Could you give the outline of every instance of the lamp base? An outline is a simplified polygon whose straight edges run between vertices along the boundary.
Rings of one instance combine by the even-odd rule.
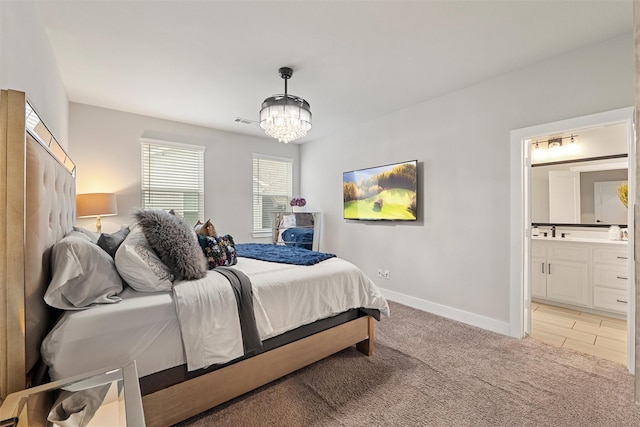
[[[98,234],[101,234],[101,218],[102,217],[98,216],[96,218],[96,229]]]

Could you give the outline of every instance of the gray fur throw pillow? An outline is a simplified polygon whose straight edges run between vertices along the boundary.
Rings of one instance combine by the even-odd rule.
[[[183,219],[162,210],[139,210],[133,214],[137,219],[150,246],[155,250],[159,257],[172,272],[175,280],[186,280],[199,279],[205,276],[207,271],[207,263],[194,231]]]

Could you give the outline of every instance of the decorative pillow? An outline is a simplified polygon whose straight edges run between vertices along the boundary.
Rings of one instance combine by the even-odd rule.
[[[78,310],[88,308],[93,304],[116,303],[122,299],[117,296],[123,289],[123,283],[110,256],[95,244],[76,234],[78,232],[71,232],[53,246],[51,254],[52,272],[53,277],[44,296],[45,303],[53,307],[65,310]]]
[[[199,221],[198,222],[194,227],[194,229],[198,235],[207,236],[213,237],[217,236],[217,233],[215,228],[210,219],[203,223]]]
[[[136,225],[131,227],[131,231],[117,250],[115,256],[115,264],[118,271],[127,284],[137,291],[142,292],[149,292],[168,291],[172,289],[172,282],[174,278],[170,270],[159,258],[147,241],[140,227]]]
[[[174,276],[174,280],[185,280],[200,279],[206,275],[207,265],[205,258],[196,238],[196,234],[182,218],[161,210],[139,210],[134,214],[148,242],[158,255],[164,264],[168,266]]]
[[[104,250],[113,258],[115,258],[116,251],[126,238],[130,231],[129,226],[111,234],[102,233],[98,239],[97,244]]]
[[[294,215],[289,215],[285,214],[283,215],[282,216],[281,223],[279,228],[291,228],[296,226],[296,216]]]
[[[99,234],[95,232],[89,230],[85,228],[74,226],[72,230],[83,234],[89,238],[92,243],[97,243],[99,236]]]
[[[220,237],[215,237],[203,236],[198,234],[198,240],[207,261],[208,269],[212,269],[218,266],[224,266],[235,265],[237,262],[237,258],[234,240],[231,235],[227,235]]]

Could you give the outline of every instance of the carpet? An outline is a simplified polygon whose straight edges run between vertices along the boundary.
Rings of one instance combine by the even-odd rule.
[[[234,400],[182,422],[177,426],[319,426],[570,426],[640,426],[640,408],[633,403],[633,378],[622,365],[565,349],[561,349],[530,339],[514,339],[390,302],[392,316],[376,323],[376,345],[373,357],[366,357],[352,347]]]

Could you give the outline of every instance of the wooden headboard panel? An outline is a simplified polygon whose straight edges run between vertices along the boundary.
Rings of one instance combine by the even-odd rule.
[[[0,354],[0,398],[29,386],[29,372],[36,366],[40,353],[40,343],[53,324],[55,313],[44,303],[43,296],[50,281],[50,258],[51,246],[71,230],[75,221],[75,166],[29,104],[23,92],[4,90],[0,92]]]

